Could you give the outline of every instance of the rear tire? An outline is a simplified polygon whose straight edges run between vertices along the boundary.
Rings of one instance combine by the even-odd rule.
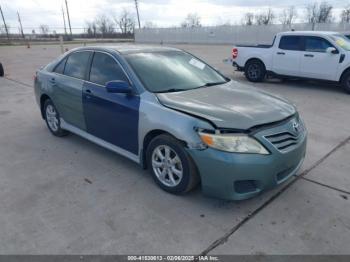
[[[59,113],[53,103],[50,99],[46,99],[48,100],[45,100],[43,109],[44,111],[44,118],[48,128],[52,134],[58,137],[62,137],[68,135],[68,131],[65,130],[61,128],[60,116]]]
[[[0,77],[3,77],[4,75],[4,70],[2,65],[0,62]]]
[[[193,161],[185,150],[182,143],[170,135],[159,135],[152,140],[149,145],[146,152],[147,161],[147,165],[155,182],[165,191],[174,194],[180,194],[188,192],[194,188],[199,183],[199,177],[196,166]]]
[[[249,60],[245,66],[245,75],[247,79],[251,82],[262,82],[265,78],[266,74],[266,70],[265,66],[261,61],[257,60],[251,60],[250,62]]]
[[[346,93],[350,94],[350,70],[346,72],[343,76],[341,81],[341,85],[345,92],[348,92]]]

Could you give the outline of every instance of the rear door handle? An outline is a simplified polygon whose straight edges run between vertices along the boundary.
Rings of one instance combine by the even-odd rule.
[[[277,52],[277,55],[285,55],[285,53],[283,52]]]
[[[85,97],[88,99],[90,99],[92,94],[94,93],[89,89],[87,89],[83,92],[85,92]]]
[[[55,83],[56,85],[56,81],[55,78],[51,78],[49,81],[50,83],[54,85]]]
[[[315,56],[311,54],[306,54],[303,56],[308,57],[310,57],[311,58]]]

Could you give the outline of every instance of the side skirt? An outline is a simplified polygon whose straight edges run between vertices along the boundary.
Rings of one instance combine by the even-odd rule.
[[[60,118],[61,126],[61,128],[84,138],[96,144],[105,148],[121,155],[128,158],[133,161],[139,164],[140,164],[140,157],[123,149],[105,141],[90,134],[64,121],[64,119]]]

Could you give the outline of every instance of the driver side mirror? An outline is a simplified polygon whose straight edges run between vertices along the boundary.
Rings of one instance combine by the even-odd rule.
[[[337,49],[333,47],[328,47],[326,50],[327,53],[332,54],[338,54],[339,53]]]
[[[106,87],[107,92],[112,93],[119,93],[130,94],[132,91],[130,86],[128,82],[124,81],[115,80],[113,81],[107,82],[105,87]]]

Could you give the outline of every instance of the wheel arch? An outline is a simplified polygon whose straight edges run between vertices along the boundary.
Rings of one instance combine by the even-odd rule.
[[[145,136],[143,140],[141,156],[141,164],[144,169],[147,169],[147,156],[146,158],[147,149],[151,141],[157,136],[165,134],[170,136],[174,138],[180,142],[185,146],[188,145],[183,140],[179,139],[175,136],[167,131],[160,129],[156,129],[149,131]]]
[[[248,59],[245,64],[244,66],[246,69],[247,64],[252,61],[257,61],[261,63],[262,63],[262,64],[265,68],[266,71],[266,66],[262,59],[261,59],[257,57],[253,57],[253,58]]]
[[[46,100],[51,99],[47,94],[42,94],[40,97],[40,109],[42,118],[45,119],[44,106]]]
[[[344,75],[349,72],[350,72],[350,66],[345,69],[344,70],[341,75],[339,79],[340,84],[343,80]]]

